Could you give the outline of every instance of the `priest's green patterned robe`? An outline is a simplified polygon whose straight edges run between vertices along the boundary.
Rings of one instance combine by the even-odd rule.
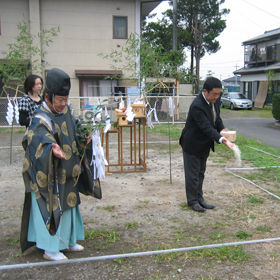
[[[77,140],[75,136],[75,126],[76,122],[67,105],[62,114],[53,114],[44,102],[43,105],[35,111],[32,121],[23,138],[23,146],[26,151],[23,166],[23,175],[25,186],[25,199],[22,219],[21,236],[21,247],[23,251],[32,246],[45,243],[39,238],[50,238],[49,243],[54,243],[53,238],[60,243],[59,248],[46,248],[38,247],[49,251],[65,249],[69,246],[73,246],[67,240],[63,240],[64,232],[64,228],[60,228],[60,224],[63,217],[67,210],[73,211],[77,211],[78,224],[82,224],[81,221],[79,208],[80,200],[79,192],[88,195],[94,196],[101,199],[101,191],[98,179],[94,181],[91,167],[90,169],[91,153],[91,149],[87,149],[82,161],[80,156],[77,153]],[[59,145],[66,159],[59,159],[54,156],[52,150],[52,142]],[[45,229],[40,229],[37,231],[38,224],[32,225],[31,222],[45,225]],[[68,216],[71,222],[76,215],[75,213]],[[46,228],[48,232],[47,236],[42,233]],[[76,238],[76,234],[74,231],[71,236]],[[76,227],[83,234],[83,229]],[[70,232],[77,229],[69,228]]]

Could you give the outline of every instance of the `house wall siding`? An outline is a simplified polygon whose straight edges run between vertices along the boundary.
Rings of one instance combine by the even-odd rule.
[[[0,0],[1,25],[0,48],[1,52],[0,53],[0,58],[4,58],[2,52],[8,50],[8,45],[6,44],[11,44],[15,43],[15,38],[18,34],[17,23],[22,19],[24,14],[27,20],[29,17],[28,0],[17,0],[9,1],[5,0]]]
[[[138,13],[137,18],[139,19],[140,11],[140,0],[113,0],[109,1],[103,0],[81,0],[79,1],[71,0],[0,0],[1,23],[2,33],[0,43],[0,58],[3,58],[2,51],[8,51],[8,45],[15,42],[15,38],[18,34],[17,24],[25,18],[31,21],[34,34],[41,30],[50,28],[60,26],[60,31],[57,37],[53,38],[50,47],[42,46],[42,50],[47,52],[45,59],[50,65],[46,70],[55,67],[61,68],[71,76],[71,96],[79,96],[79,80],[75,74],[75,70],[110,70],[111,61],[103,59],[97,55],[101,53],[107,54],[115,50],[119,52],[126,42],[126,39],[113,39],[113,16],[126,16],[128,19],[128,35],[132,33],[138,33],[141,31],[136,29],[136,18],[135,14]],[[141,28],[138,23],[137,28]],[[128,75],[131,73],[124,73]]]
[[[128,16],[128,34],[134,33],[135,28],[134,11],[134,1],[107,1],[101,0],[89,1],[85,0],[79,1],[74,1],[64,0],[60,1],[44,0],[41,5],[41,29],[48,29],[55,26],[61,26],[61,31],[58,37],[54,38],[51,48],[46,48],[47,52],[46,59],[53,67],[60,67],[69,74],[72,79],[72,85],[71,96],[79,96],[79,82],[75,75],[75,70],[83,69],[84,70],[110,70],[109,62],[98,56],[99,53],[108,53],[113,50],[119,51],[122,49],[117,45],[124,46],[126,40],[122,39],[113,39],[113,15]]]
[[[245,82],[260,81],[267,81],[267,77],[266,74],[262,73],[264,74],[258,74],[246,75],[242,75],[240,79],[241,82]],[[275,78],[275,80],[280,80],[280,73],[276,73]]]

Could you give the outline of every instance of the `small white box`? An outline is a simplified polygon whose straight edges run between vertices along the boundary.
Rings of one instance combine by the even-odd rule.
[[[219,133],[230,141],[233,142],[236,140],[236,131],[223,131],[221,132]]]

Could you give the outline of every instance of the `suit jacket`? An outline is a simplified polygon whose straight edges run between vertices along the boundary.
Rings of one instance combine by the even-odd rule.
[[[220,138],[223,136],[219,133],[224,127],[220,114],[219,99],[214,103],[214,106],[216,114],[216,118],[215,125],[212,117],[211,108],[206,101],[202,93],[200,93],[195,99],[191,105],[189,111],[185,126],[182,132],[179,142],[183,150],[189,154],[204,157],[208,157],[211,147],[214,153],[214,140],[218,143]]]

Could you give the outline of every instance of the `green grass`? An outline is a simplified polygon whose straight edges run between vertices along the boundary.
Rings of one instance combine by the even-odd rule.
[[[98,242],[103,242],[103,244],[110,243],[115,243],[119,240],[120,236],[120,233],[117,233],[114,229],[108,230],[110,231],[103,230],[99,230],[91,229],[93,230],[85,231],[85,239],[91,240],[96,239],[98,239]]]
[[[102,207],[102,209],[106,210],[110,212],[111,212],[115,209],[115,205],[109,205]]]
[[[211,225],[211,227],[214,229],[220,229],[230,225],[231,224],[224,222],[220,221],[216,221],[218,222],[214,222],[216,223]]]
[[[8,219],[10,217],[8,216],[2,216],[1,215],[0,220]]]
[[[187,203],[182,203],[178,206],[180,206],[181,210],[185,211],[190,209],[190,208]]]
[[[125,223],[125,227],[126,229],[130,229],[137,230],[141,225],[142,224],[134,221],[132,222],[127,222]]]
[[[198,280],[218,280],[218,278],[205,276],[201,276],[201,277],[195,279]]]
[[[156,182],[161,183],[161,182],[165,183],[169,181],[168,179],[164,179],[160,180],[156,180]]]
[[[165,253],[157,254],[153,255],[153,258],[157,264],[158,263],[169,262],[175,259],[177,259],[185,253],[179,252],[172,252],[170,253]],[[160,244],[162,245],[158,245],[154,247],[153,247],[152,251],[156,251],[172,249],[173,248]]]
[[[255,108],[255,107],[251,109],[253,110],[232,110],[225,108],[221,108],[221,117],[223,113],[230,113],[228,112],[238,115],[236,116],[245,117],[251,115],[255,115],[260,117],[269,118],[273,118],[272,111],[270,108],[263,108],[265,109]]]
[[[146,208],[149,206],[147,206],[149,202],[149,200],[143,200],[145,201],[138,200],[141,204],[136,206],[135,208],[138,209]]]
[[[236,143],[240,149],[242,154],[241,157],[243,162],[250,162],[253,166],[258,167],[266,167],[266,169],[257,170],[257,172],[251,172],[243,176],[247,179],[254,181],[261,182],[276,181],[275,188],[280,187],[279,180],[280,182],[280,168],[273,168],[270,166],[280,166],[280,149],[275,149],[268,146],[256,140],[237,135]],[[211,156],[214,162],[225,163],[234,160],[234,156],[233,152],[224,145],[215,145],[215,153],[210,153],[210,158]],[[181,134],[184,125],[173,125],[156,125],[152,131],[148,133],[158,132],[167,136],[170,132],[170,137],[174,140],[178,140]],[[272,117],[270,109],[260,109],[254,108],[252,111],[242,110],[237,111],[236,113],[241,114],[254,114],[258,116],[265,117]],[[261,150],[279,157],[279,158],[263,153],[257,150]],[[179,147],[179,144],[176,146]]]
[[[21,126],[20,128],[13,127],[13,133],[18,133],[22,134],[25,133],[25,128],[24,130]],[[0,133],[11,133],[12,129],[10,127],[8,128],[0,128]]]
[[[257,203],[261,204],[265,201],[264,200],[263,198],[259,198],[255,197],[252,195],[248,195],[248,202],[255,204]]]
[[[158,263],[169,262],[175,259],[177,259],[183,254],[181,253],[176,252],[172,252],[170,253],[165,253],[154,255],[154,257],[153,257],[156,261]]]
[[[153,129],[147,128],[149,129],[148,133],[152,133],[156,132],[157,133],[161,133],[165,135],[169,135],[170,133],[170,138],[173,140],[177,140],[180,138],[182,130],[184,126],[184,124],[171,124],[167,125],[155,125]],[[236,115],[241,117],[245,117],[249,115],[255,115],[260,117],[269,118],[273,118],[271,109],[264,109],[254,108],[251,110],[231,110],[223,108],[221,108],[221,116],[223,112],[224,113],[231,113],[236,114]]]
[[[238,232],[234,235],[240,239],[245,239],[252,236],[252,235],[248,233],[245,231],[240,231]]]
[[[210,238],[215,241],[218,240],[222,239],[226,237],[226,234],[218,232],[219,233],[209,233]]]
[[[249,162],[252,167],[265,167],[265,169],[261,169],[246,173],[238,173],[243,177],[256,183],[260,183],[275,182],[274,188],[280,188],[280,168],[274,168],[271,166],[280,166],[280,149],[275,149],[268,146],[256,140],[237,135],[237,138],[235,142],[238,146],[241,152],[241,158],[243,163]],[[211,153],[210,157],[216,158],[217,156],[226,162],[234,159],[234,153],[224,145],[215,145],[215,154]],[[262,151],[267,153],[260,152]]]
[[[230,261],[236,263],[242,262],[251,258],[250,257],[249,255],[243,251],[243,247],[241,246],[227,246],[229,247],[222,246],[222,247],[207,249],[209,248],[199,250],[191,251],[187,253],[189,258],[201,258],[205,259],[209,258],[218,261]]]
[[[13,245],[19,243],[20,239],[19,241],[19,238],[7,238],[6,240],[9,245]]]
[[[170,240],[176,243],[177,244],[184,244],[184,246],[186,245],[186,241],[187,239],[196,240],[201,240],[201,236],[196,235],[191,235],[188,233],[188,229],[180,227],[176,227],[172,226],[171,228],[173,231],[172,235]]]
[[[271,227],[267,226],[269,225],[266,225],[262,226],[258,226],[255,228],[259,231],[266,232],[270,232],[271,231]]]
[[[176,124],[172,125],[172,124],[168,125],[155,125],[153,129],[152,130],[150,129],[149,133],[155,133],[153,132],[161,133],[165,135],[169,135],[169,132],[170,134],[170,138],[173,140],[177,140],[180,138],[182,130],[184,126],[185,125],[179,124],[181,125]],[[169,130],[169,128],[170,129],[170,133]]]

